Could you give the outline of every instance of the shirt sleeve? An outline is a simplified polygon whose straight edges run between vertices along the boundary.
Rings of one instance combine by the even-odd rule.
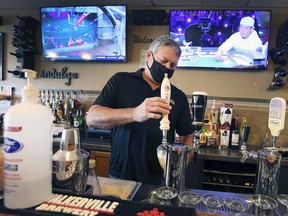
[[[236,36],[238,35],[236,34],[234,34],[230,36],[219,48],[223,53],[225,53],[231,49],[232,49],[233,45],[235,40],[237,40]]]
[[[99,105],[112,108],[115,108],[115,106],[117,99],[117,94],[119,86],[119,74],[116,74],[111,77],[102,90],[100,94],[96,99],[93,104],[94,105]]]

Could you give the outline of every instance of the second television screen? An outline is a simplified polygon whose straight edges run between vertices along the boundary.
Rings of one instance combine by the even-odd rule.
[[[251,69],[260,70],[267,69],[268,48],[270,33],[271,11],[267,10],[181,10],[170,10],[170,36],[179,42],[182,50],[182,55],[178,63],[178,67],[198,68],[237,69]],[[219,47],[227,41],[226,46],[222,53],[221,58],[217,58],[216,55]],[[245,39],[243,34],[250,34],[250,39]],[[240,37],[240,26],[242,26],[241,33]],[[253,47],[257,43],[257,49]],[[257,42],[252,41],[256,38]],[[231,44],[227,45],[228,41]],[[242,33],[245,31],[246,27],[246,33]]]

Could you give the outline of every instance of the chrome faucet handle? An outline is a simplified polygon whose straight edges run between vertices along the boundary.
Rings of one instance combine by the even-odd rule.
[[[241,151],[243,156],[242,157],[240,161],[242,163],[244,163],[249,156],[249,152],[245,150],[243,151]]]
[[[246,151],[242,151],[242,155],[243,155],[242,159],[239,161],[242,163],[244,163],[248,157],[253,159],[257,159],[258,157],[258,152],[253,151],[249,151],[251,152],[244,150]]]

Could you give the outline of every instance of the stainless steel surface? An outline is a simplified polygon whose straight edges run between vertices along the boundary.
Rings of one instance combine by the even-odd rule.
[[[277,198],[279,182],[279,178],[280,172],[281,163],[282,155],[276,151],[270,150],[272,151],[263,151],[259,152],[258,157],[258,169],[257,180],[256,184],[255,193],[260,194],[267,195],[275,199]]]
[[[63,129],[60,145],[60,149],[53,155],[52,162],[52,180],[53,188],[64,189],[73,192],[77,194],[82,194],[85,192],[86,182],[88,170],[88,161],[89,153],[81,148],[80,143],[79,129],[76,128]]]
[[[60,149],[64,151],[67,151],[80,150],[80,134],[78,128],[65,128],[67,129],[63,129],[60,144]]]

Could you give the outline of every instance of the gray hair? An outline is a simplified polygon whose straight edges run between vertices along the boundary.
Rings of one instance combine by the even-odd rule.
[[[178,58],[180,58],[181,54],[181,49],[179,44],[169,36],[168,35],[164,35],[155,39],[151,44],[149,48],[153,53],[156,51],[159,46],[169,46],[175,51]]]

